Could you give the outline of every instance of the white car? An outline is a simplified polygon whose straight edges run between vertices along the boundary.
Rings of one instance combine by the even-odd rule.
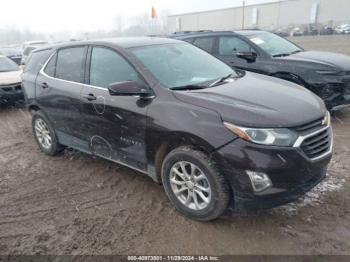
[[[24,97],[21,85],[21,79],[22,69],[14,62],[10,59],[5,56],[0,56],[0,105],[9,104],[14,104],[19,101],[24,99]]]
[[[350,24],[344,24],[342,25],[341,25],[335,28],[335,31],[339,34],[350,34]]]
[[[47,44],[49,43],[47,41],[39,40],[37,41],[27,41],[23,43],[22,47],[23,51],[26,47],[31,46],[35,46]]]

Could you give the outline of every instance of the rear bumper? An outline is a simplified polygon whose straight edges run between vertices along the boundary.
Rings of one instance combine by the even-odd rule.
[[[271,208],[294,201],[316,186],[326,175],[328,165],[332,155],[331,151],[316,161],[309,160],[298,148],[262,146],[250,143],[239,138],[215,152],[220,160],[220,164],[230,184],[233,193],[233,197],[229,209],[235,213],[242,213]],[[267,174],[272,182],[272,186],[260,192],[254,191],[251,180],[247,174],[247,170],[261,172]]]

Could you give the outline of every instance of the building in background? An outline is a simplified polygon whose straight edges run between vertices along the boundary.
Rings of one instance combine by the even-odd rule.
[[[207,30],[233,30],[242,29],[243,24],[245,29],[257,28],[265,30],[290,32],[297,27],[302,27],[305,31],[311,25],[316,25],[320,28],[325,26],[332,27],[346,23],[350,23],[350,0],[287,0],[282,1],[253,5],[246,5],[243,11],[243,7],[238,7],[190,13],[170,15],[168,18],[168,28],[169,32]]]

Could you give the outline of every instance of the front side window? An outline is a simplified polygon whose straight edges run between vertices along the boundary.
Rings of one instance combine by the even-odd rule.
[[[56,70],[55,77],[61,79],[76,82],[82,82],[83,70],[83,64],[85,49],[85,47],[74,47],[72,48],[67,48],[59,50],[57,55]]]
[[[130,81],[138,81],[139,79],[138,75],[134,68],[120,55],[114,51],[110,49],[101,47],[94,47],[92,51],[91,57],[90,74],[90,85],[107,88],[111,84],[119,82]]]
[[[214,81],[229,74],[236,76],[238,75],[228,66],[216,58],[204,51],[190,44],[184,43],[176,43],[172,44],[167,44],[128,48],[138,59],[165,87],[169,88],[190,85],[196,85],[203,84]]]
[[[252,35],[247,36],[250,40],[272,56],[280,56],[289,55],[298,52],[302,51],[302,49],[287,40],[286,39],[271,33],[266,32],[263,32]]]
[[[203,38],[198,38],[194,40],[193,44],[198,47],[210,53],[212,53],[214,42],[215,38],[213,37],[201,37]]]
[[[229,37],[220,37],[219,40],[219,54],[222,55],[234,55],[239,52],[251,52],[253,51],[251,47],[246,42],[242,40],[237,37],[231,37],[227,36]]]

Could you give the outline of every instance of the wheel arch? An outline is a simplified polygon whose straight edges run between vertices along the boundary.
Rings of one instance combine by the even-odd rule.
[[[168,132],[160,136],[157,136],[157,141],[152,147],[149,151],[150,152],[149,159],[155,167],[155,171],[157,179],[160,183],[161,179],[161,170],[163,161],[167,154],[176,148],[183,146],[187,146],[205,153],[210,157],[215,148],[203,139],[195,135],[189,133],[183,132]]]
[[[292,82],[302,86],[306,87],[307,85],[306,81],[304,79],[298,75],[297,74],[285,71],[279,71],[277,72],[273,72],[275,73],[270,74],[270,76],[278,78]]]

